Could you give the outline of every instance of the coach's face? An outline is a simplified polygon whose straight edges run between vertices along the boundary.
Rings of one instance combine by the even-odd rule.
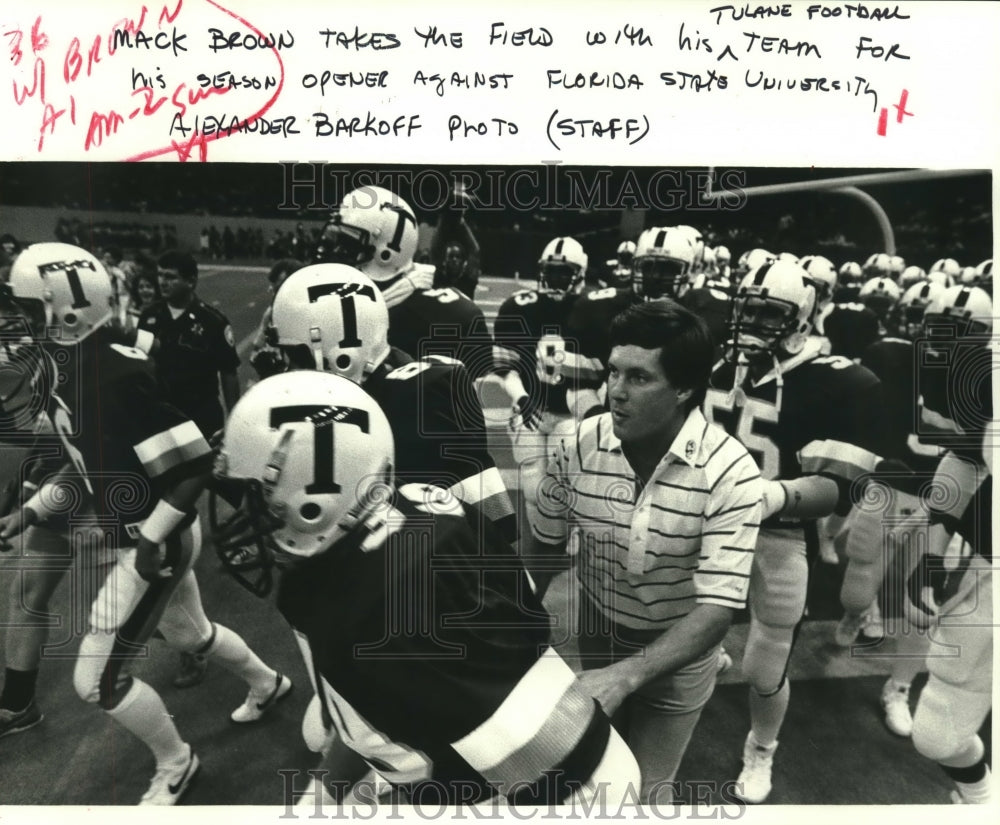
[[[614,433],[621,441],[659,451],[661,456],[666,452],[686,418],[683,406],[692,390],[676,390],[664,373],[659,361],[660,349],[646,349],[633,345],[613,347],[609,360],[608,395]]]

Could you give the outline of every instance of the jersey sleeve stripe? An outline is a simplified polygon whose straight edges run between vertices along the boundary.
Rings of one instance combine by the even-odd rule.
[[[455,750],[490,782],[507,785],[513,782],[538,777],[561,762],[573,749],[585,731],[595,711],[593,700],[576,686],[576,676],[564,660],[549,647],[515,686],[497,709],[485,722],[453,745]]]
[[[211,449],[196,424],[191,421],[186,421],[154,435],[135,445],[134,451],[150,477],[154,479],[171,469],[211,453]]]
[[[827,439],[808,443],[800,452],[799,459],[804,474],[815,474],[826,473],[851,481],[863,474],[874,470],[880,458],[867,450],[845,442]]]

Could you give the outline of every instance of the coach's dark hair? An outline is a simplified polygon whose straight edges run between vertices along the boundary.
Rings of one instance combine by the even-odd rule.
[[[708,327],[702,318],[670,299],[652,301],[631,305],[613,319],[610,330],[611,347],[633,345],[645,349],[661,349],[659,362],[664,373],[672,385],[679,390],[692,389],[693,393],[685,404],[685,413],[703,404],[715,359],[713,339]]]
[[[165,269],[176,270],[181,277],[191,281],[197,281],[198,277],[198,266],[196,260],[191,254],[182,252],[175,250],[170,250],[165,252],[158,258],[157,263],[160,268]]]

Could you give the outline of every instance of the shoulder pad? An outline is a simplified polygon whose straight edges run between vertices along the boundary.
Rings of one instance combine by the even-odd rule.
[[[464,517],[465,512],[461,501],[448,489],[415,483],[407,483],[398,488],[398,494],[413,504],[417,511],[433,515]]]

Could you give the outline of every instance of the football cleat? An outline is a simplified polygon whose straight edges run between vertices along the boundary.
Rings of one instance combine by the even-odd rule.
[[[0,707],[0,738],[22,732],[31,728],[43,721],[44,717],[33,699],[27,707],[20,711],[14,711]]]
[[[899,685],[890,676],[882,688],[881,702],[885,715],[885,723],[891,732],[902,737],[908,737],[912,735],[913,720],[909,705],[909,685]]]
[[[139,804],[143,806],[156,805],[163,806],[176,805],[187,790],[200,767],[199,759],[189,744],[188,746],[188,758],[179,765],[169,765],[158,766],[149,788],[142,798]]]
[[[764,802],[772,789],[772,773],[773,759],[778,743],[774,742],[769,746],[762,746],[757,743],[751,730],[745,742],[743,754],[743,768],[736,782],[735,796],[747,803],[756,804]]]
[[[270,694],[263,697],[251,690],[243,704],[231,713],[231,720],[238,723],[249,723],[258,721],[283,698],[291,692],[293,684],[289,678],[280,673],[276,673],[274,687]]]

